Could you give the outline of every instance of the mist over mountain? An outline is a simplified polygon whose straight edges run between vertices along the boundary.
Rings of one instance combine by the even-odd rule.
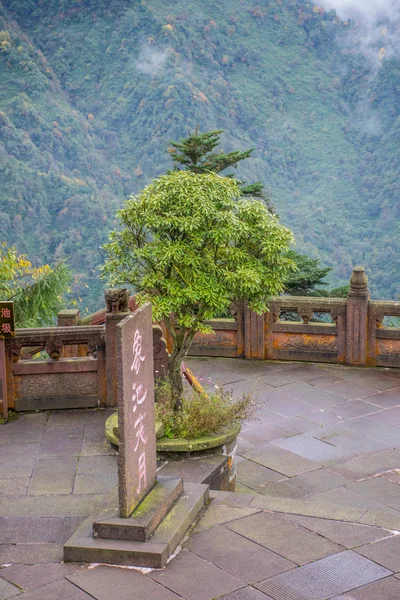
[[[177,140],[198,126],[200,130],[225,129],[222,139],[224,150],[255,148],[252,158],[240,164],[237,174],[244,181],[262,180],[283,222],[294,230],[298,249],[333,267],[332,284],[346,283],[354,263],[366,266],[373,296],[397,299],[400,294],[400,224],[399,181],[400,89],[399,2],[395,0],[321,0],[317,5],[300,0],[233,0],[223,3],[174,0],[0,0],[0,225],[2,237],[39,260],[53,261],[55,257],[68,256],[74,270],[80,277],[80,292],[90,307],[98,305],[103,285],[97,281],[97,267],[102,261],[101,246],[114,222],[115,212],[129,194],[137,191],[172,165],[167,151],[170,140]]]

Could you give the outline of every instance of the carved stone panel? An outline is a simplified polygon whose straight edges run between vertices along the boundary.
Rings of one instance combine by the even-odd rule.
[[[151,305],[147,303],[121,321],[116,327],[116,346],[118,429],[120,442],[118,463],[119,507],[121,517],[129,517],[133,510],[147,494],[156,482],[156,450],[154,388],[153,336]]]

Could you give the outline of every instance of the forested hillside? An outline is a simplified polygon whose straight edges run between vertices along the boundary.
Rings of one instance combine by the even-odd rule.
[[[0,0],[0,224],[2,237],[35,258],[50,261],[67,254],[74,270],[89,287],[84,293],[85,302],[92,307],[98,303],[102,284],[97,282],[96,266],[103,261],[100,248],[122,201],[172,165],[167,151],[169,140],[177,140],[199,126],[200,130],[225,129],[222,139],[224,150],[255,148],[252,158],[241,163],[237,173],[244,181],[262,180],[282,220],[294,230],[299,250],[320,258],[326,266],[333,266],[332,284],[346,283],[353,264],[360,263],[366,267],[374,297],[398,298],[400,291],[400,206],[399,201],[400,63],[395,51],[386,51],[385,43],[395,26],[390,22],[380,24],[381,34],[368,45],[368,54],[360,43],[360,26],[303,0],[232,0],[222,3],[201,0]]]

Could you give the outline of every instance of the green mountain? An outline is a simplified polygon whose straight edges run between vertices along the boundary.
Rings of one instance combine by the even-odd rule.
[[[400,64],[396,52],[385,52],[385,37],[390,36],[392,23],[381,23],[378,37],[370,42],[367,54],[361,42],[362,24],[342,20],[335,14],[301,0],[232,0],[225,2],[185,0],[0,0],[0,223],[2,237],[39,260],[53,261],[55,257],[67,255],[78,278],[78,291],[91,308],[98,305],[103,284],[98,282],[96,268],[102,261],[101,246],[114,222],[115,212],[129,193],[135,192],[172,165],[167,152],[169,140],[177,140],[199,126],[200,130],[224,129],[223,146],[226,151],[255,147],[252,158],[240,164],[237,176],[246,181],[262,180],[283,221],[295,232],[298,249],[333,267],[332,285],[346,284],[354,263],[366,266],[374,297],[398,298],[400,291],[400,206],[399,202]]]

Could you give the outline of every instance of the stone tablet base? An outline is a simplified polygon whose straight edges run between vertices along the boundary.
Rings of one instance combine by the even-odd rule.
[[[83,522],[76,532],[64,546],[64,562],[77,562],[98,563],[144,567],[163,568],[169,558],[173,553],[184,536],[186,532],[203,508],[209,497],[209,486],[204,484],[184,483],[184,491],[146,542],[111,539],[93,538],[93,527],[99,523],[99,519],[90,518]],[[126,522],[121,526],[126,530],[129,519],[116,519]]]

